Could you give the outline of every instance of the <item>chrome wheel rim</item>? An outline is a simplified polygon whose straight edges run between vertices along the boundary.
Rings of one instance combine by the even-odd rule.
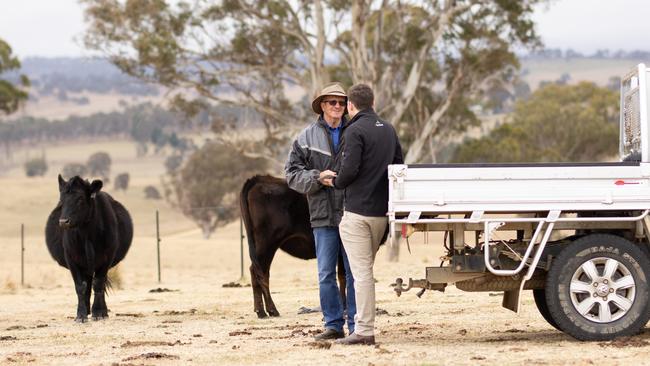
[[[627,267],[615,259],[604,257],[598,257],[586,261],[575,271],[570,284],[570,298],[577,312],[587,320],[598,323],[607,323],[615,321],[625,316],[634,303],[636,286],[633,276]]]

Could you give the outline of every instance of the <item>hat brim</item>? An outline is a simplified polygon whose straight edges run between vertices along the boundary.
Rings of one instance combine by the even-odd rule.
[[[319,115],[323,113],[323,111],[321,107],[321,102],[324,97],[329,96],[334,96],[343,97],[347,99],[347,95],[344,95],[346,94],[339,92],[335,91],[330,93],[320,95],[313,100],[312,105],[312,109],[315,113]]]

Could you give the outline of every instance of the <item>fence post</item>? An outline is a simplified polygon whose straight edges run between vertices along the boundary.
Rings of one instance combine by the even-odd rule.
[[[25,250],[24,243],[24,224],[21,224],[21,286],[25,287],[24,286],[24,254]]]
[[[159,212],[160,211],[156,210],[156,236],[157,242],[156,240],[157,248],[157,259],[158,279],[158,283],[161,283],[161,275],[160,254],[160,242],[161,242],[159,230]]]
[[[244,257],[243,250],[244,252],[243,245],[243,241],[244,237],[243,230],[243,221],[241,215],[240,217],[240,280],[244,280]]]

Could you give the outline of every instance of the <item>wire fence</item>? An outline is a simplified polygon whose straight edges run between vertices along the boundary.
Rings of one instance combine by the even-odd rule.
[[[162,284],[161,248],[162,239],[160,231],[160,215],[159,210],[155,210],[155,235],[156,257],[157,282]],[[20,227],[20,283],[23,288],[25,285],[25,275],[26,269],[25,262],[27,253],[25,247],[25,224],[21,222]],[[243,220],[240,215],[239,220],[240,228],[239,232],[240,250],[239,256],[240,266],[240,281],[244,279],[244,240],[246,237],[244,233]],[[213,209],[217,207],[198,207],[197,210]]]

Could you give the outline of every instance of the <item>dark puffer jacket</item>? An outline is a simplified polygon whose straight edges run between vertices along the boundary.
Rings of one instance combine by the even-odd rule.
[[[338,226],[342,217],[343,205],[343,192],[330,187],[323,186],[318,180],[320,172],[327,170],[338,171],[339,156],[342,150],[342,138],[339,145],[338,153],[334,153],[332,138],[327,125],[321,116],[318,120],[303,130],[294,142],[285,166],[286,181],[291,189],[307,195],[309,206],[311,227]],[[344,117],[340,136],[344,135],[343,131],[347,126],[347,122]]]

